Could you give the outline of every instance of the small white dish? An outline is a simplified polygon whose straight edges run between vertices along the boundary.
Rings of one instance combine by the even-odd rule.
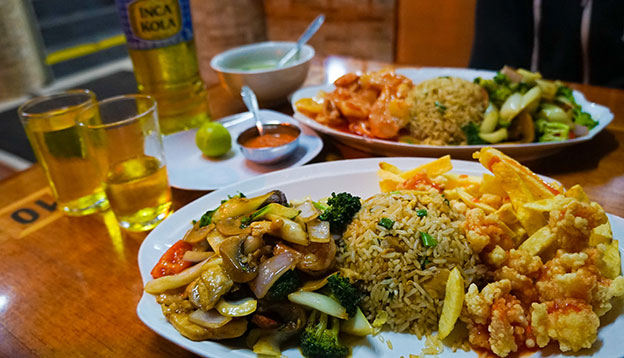
[[[322,149],[323,143],[320,137],[312,130],[299,124],[291,117],[272,110],[260,110],[260,115],[264,123],[289,123],[297,125],[302,131],[298,147],[294,153],[283,161],[274,164],[266,165],[257,164],[246,159],[242,154],[236,139],[241,132],[254,125],[254,121],[251,113],[246,112],[226,117],[219,121],[229,130],[232,140],[232,149],[223,156],[218,158],[209,158],[203,155],[194,142],[197,129],[190,130],[169,135],[164,137],[164,143],[169,181],[170,185],[179,189],[198,190],[213,190],[246,179],[262,174],[290,167],[300,166],[312,160]]]
[[[324,85],[301,88],[292,95],[291,100],[292,107],[295,112],[294,117],[302,124],[310,127],[319,132],[330,136],[343,143],[363,151],[389,156],[417,156],[438,157],[448,154],[457,159],[471,159],[472,153],[480,149],[483,145],[448,145],[444,146],[411,144],[394,141],[366,137],[338,130],[321,124],[296,110],[295,104],[299,99],[315,97],[320,91],[331,92],[336,88],[332,83]],[[599,122],[587,135],[559,142],[530,143],[516,144],[496,144],[491,146],[520,161],[526,161],[554,154],[568,146],[591,140],[613,120],[614,115],[607,107],[588,101],[580,92],[574,91],[574,97],[578,104],[595,119]],[[477,77],[492,78],[497,72],[491,71],[457,68],[422,67],[424,68],[398,68],[395,73],[403,75],[410,79],[416,84],[428,79],[444,76],[450,76],[462,78],[471,81]]]

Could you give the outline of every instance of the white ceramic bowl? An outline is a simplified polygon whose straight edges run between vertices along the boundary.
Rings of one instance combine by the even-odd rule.
[[[270,62],[276,62],[289,50],[294,46],[295,42],[262,42],[234,48],[223,52],[212,58],[210,65],[218,73],[221,83],[235,96],[239,96],[242,86],[247,85],[254,91],[261,106],[273,106],[287,102],[287,96],[296,90],[302,85],[306,78],[311,60],[316,53],[310,45],[304,45],[298,55],[285,66],[279,69],[275,68],[261,69],[245,69],[247,65]]]

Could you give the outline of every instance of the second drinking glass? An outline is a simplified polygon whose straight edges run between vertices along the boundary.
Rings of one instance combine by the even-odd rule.
[[[168,215],[171,205],[171,192],[168,183],[162,139],[159,126],[155,99],[144,95],[125,95],[104,100],[85,108],[79,116],[78,121],[90,152],[99,158],[100,169],[104,174],[104,188],[112,209],[120,225],[128,230],[137,231],[148,230],[154,227]]]

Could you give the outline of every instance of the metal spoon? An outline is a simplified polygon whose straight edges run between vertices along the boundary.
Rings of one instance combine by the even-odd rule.
[[[299,38],[295,46],[284,55],[279,61],[276,68],[280,68],[287,64],[301,49],[304,44],[313,36],[324,22],[325,16],[322,14],[317,16],[311,24],[307,28],[304,32]]]
[[[255,120],[255,124],[259,134],[261,137],[264,133],[264,129],[259,115],[259,108],[257,98],[253,90],[247,86],[243,86],[241,90],[241,96],[243,101],[247,108],[252,114]]]

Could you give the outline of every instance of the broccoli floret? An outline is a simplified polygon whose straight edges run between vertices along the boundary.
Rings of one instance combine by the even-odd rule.
[[[539,119],[536,123],[537,131],[541,134],[539,137],[539,142],[545,142],[560,141],[568,139],[570,128],[568,125],[562,123],[554,122],[550,122],[543,119]]]
[[[361,208],[360,198],[349,193],[343,192],[338,194],[332,193],[330,198],[326,201],[328,206],[319,217],[320,220],[327,221],[330,223],[330,229],[332,233],[340,234],[345,230],[346,226],[350,223],[354,216]]]
[[[357,311],[358,305],[362,298],[362,294],[358,288],[352,284],[351,284],[349,279],[339,274],[328,276],[327,282],[328,281],[327,285],[331,293],[340,303],[346,310],[349,316],[354,316]]]
[[[479,128],[474,122],[470,122],[461,128],[464,133],[465,133],[467,139],[467,143],[470,145],[488,144],[479,137]]]
[[[563,85],[558,87],[556,94],[556,96],[562,96],[566,98],[567,100],[573,104],[577,104],[573,96],[573,92],[572,89],[566,86]]]
[[[568,105],[572,106],[572,117],[574,123],[579,125],[583,125],[589,129],[591,129],[598,125],[598,121],[593,120],[590,114],[582,111],[581,106],[576,102],[574,98],[572,89],[566,86],[560,86],[557,90],[556,94],[559,98],[564,100]]]
[[[327,314],[314,310],[308,319],[306,326],[300,337],[300,346],[304,356],[310,358],[345,358],[349,353],[349,348],[341,343],[338,336],[340,325],[339,319],[335,317],[329,317],[331,328],[328,324],[328,318]]]
[[[484,88],[488,93],[490,101],[500,108],[507,98],[514,92],[510,86],[510,81],[507,76],[499,72],[492,80],[487,80],[477,77],[474,82]]]
[[[496,72],[498,73],[493,77],[494,82],[499,85],[509,85],[511,82],[508,76],[500,72]]]
[[[289,270],[280,277],[269,289],[265,297],[265,298],[269,300],[276,301],[285,300],[289,294],[298,290],[301,286],[301,281],[298,275],[295,270]]]
[[[573,120],[575,124],[581,125],[586,127],[589,129],[591,129],[598,125],[598,121],[593,120],[593,119],[590,114],[582,111],[579,106],[578,108],[574,108],[572,112],[573,114]]]

